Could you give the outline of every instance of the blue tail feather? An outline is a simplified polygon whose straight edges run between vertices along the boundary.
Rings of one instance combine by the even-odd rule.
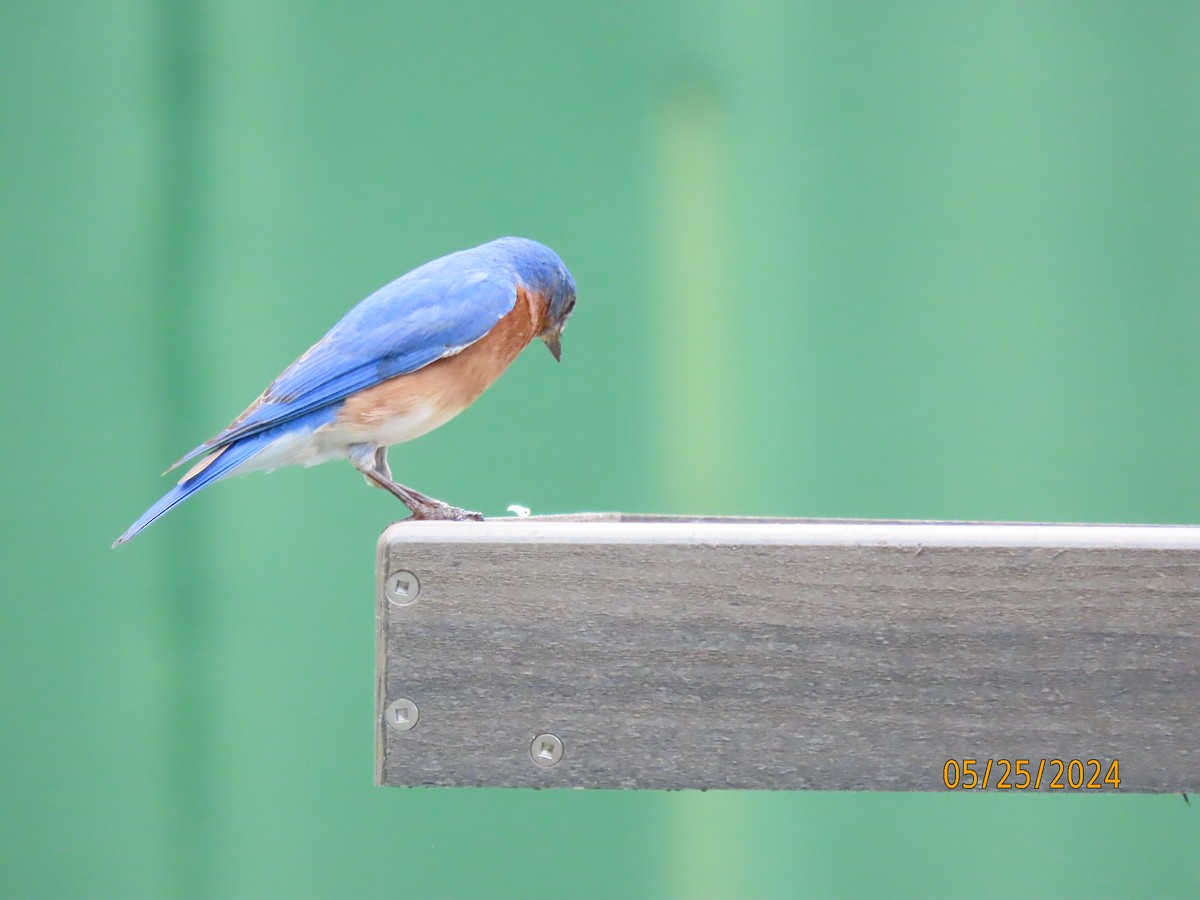
[[[256,434],[226,447],[214,461],[193,477],[176,485],[147,510],[114,542],[113,547],[128,542],[145,528],[174,507],[201,489],[231,473],[238,467],[266,448],[278,435],[278,430]]]

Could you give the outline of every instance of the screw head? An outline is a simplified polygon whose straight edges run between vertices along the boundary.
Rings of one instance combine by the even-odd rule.
[[[540,767],[548,768],[556,765],[562,760],[564,753],[564,744],[556,735],[549,733],[543,733],[535,737],[530,747],[530,754],[534,763]]]
[[[401,698],[393,701],[385,708],[384,717],[385,724],[395,732],[407,732],[416,726],[419,716],[419,712],[415,704],[407,699]]]
[[[385,593],[390,603],[399,606],[407,606],[415,602],[420,591],[420,581],[413,572],[406,570],[397,570],[390,574],[385,583]]]

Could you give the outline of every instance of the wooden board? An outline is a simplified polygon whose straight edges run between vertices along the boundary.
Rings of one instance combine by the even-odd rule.
[[[1117,759],[1121,792],[1200,789],[1200,528],[702,519],[599,515],[495,520],[483,523],[397,523],[382,534],[378,555],[378,782],[382,784],[700,789],[943,790],[945,773],[965,780],[964,760],[1028,760],[1098,760],[1106,774]],[[387,722],[390,704],[403,699],[416,707],[416,726],[400,731]],[[996,761],[988,779],[993,790],[1005,764]],[[1040,782],[1048,790],[1054,764]]]

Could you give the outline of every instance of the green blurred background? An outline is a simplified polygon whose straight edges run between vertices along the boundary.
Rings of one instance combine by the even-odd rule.
[[[0,576],[0,895],[16,897],[727,896],[1168,896],[1200,893],[1200,805],[1177,797],[454,791],[373,788],[373,555],[376,536],[401,510],[343,464],[250,477],[209,490],[118,552],[108,545],[169,483],[157,473],[227,421],[359,298],[425,259],[509,233],[550,243],[571,266],[580,292],[561,367],[535,348],[462,418],[391,455],[399,479],[491,515],[519,502],[541,513],[580,510],[1188,523],[1200,519],[1200,6],[1194,2],[620,3],[348,3],[247,0],[0,2],[0,146],[3,567]]]

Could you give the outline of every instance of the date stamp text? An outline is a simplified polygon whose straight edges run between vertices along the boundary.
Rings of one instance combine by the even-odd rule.
[[[1030,759],[1012,758],[978,759],[947,759],[943,767],[943,786],[949,790],[1116,790],[1120,788],[1119,760],[1102,761],[1098,759]]]

